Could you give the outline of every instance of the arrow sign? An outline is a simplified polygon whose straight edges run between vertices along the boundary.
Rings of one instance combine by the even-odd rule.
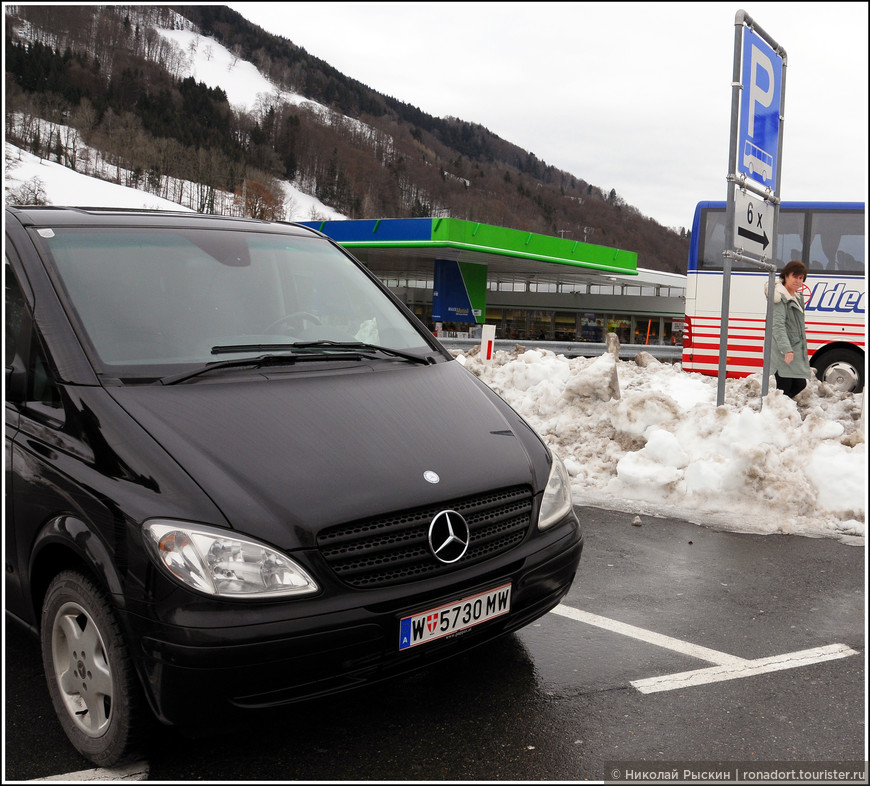
[[[737,235],[746,238],[752,242],[762,246],[762,250],[766,249],[769,243],[769,240],[766,232],[760,235],[740,225],[737,230]]]
[[[764,257],[768,258],[773,257],[772,253],[765,253],[771,244],[771,239],[768,231],[772,226],[774,215],[774,206],[760,197],[754,196],[744,189],[735,189],[734,195],[735,207],[735,228],[733,242],[733,248],[742,249],[746,252],[760,258]]]

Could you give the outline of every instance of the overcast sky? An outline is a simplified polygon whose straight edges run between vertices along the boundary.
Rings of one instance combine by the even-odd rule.
[[[856,3],[510,3],[394,2],[270,3],[242,2],[228,5],[267,31],[284,37],[356,80],[435,116],[451,115],[477,124],[535,154],[539,159],[605,190],[615,189],[625,201],[666,226],[689,227],[697,201],[726,198],[735,14],[742,7],[787,53],[781,198],[866,201],[867,186],[868,3]]]

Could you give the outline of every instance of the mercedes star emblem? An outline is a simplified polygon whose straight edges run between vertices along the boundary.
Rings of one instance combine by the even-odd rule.
[[[430,523],[428,538],[431,550],[435,557],[440,561],[447,564],[453,563],[462,558],[468,549],[470,538],[470,531],[464,518],[454,510],[445,510],[437,514]]]

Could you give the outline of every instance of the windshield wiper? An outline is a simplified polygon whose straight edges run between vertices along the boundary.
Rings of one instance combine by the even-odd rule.
[[[376,352],[403,359],[419,364],[428,365],[436,363],[434,358],[428,355],[422,356],[396,349],[363,342],[340,342],[329,340],[320,340],[307,342],[296,342],[291,345],[295,348],[305,349],[309,348],[342,351],[351,351]],[[366,353],[365,357],[372,359],[372,355]]]
[[[210,363],[196,370],[169,376],[159,379],[160,383],[164,385],[173,385],[217,370],[250,366],[258,369],[265,366],[292,365],[301,361],[321,361],[336,360],[335,356],[320,353],[315,355],[291,354],[268,354],[255,357],[232,359]],[[356,356],[348,354],[341,357],[342,360],[360,360],[364,358],[363,354],[357,353]],[[237,351],[252,351],[240,349]],[[280,345],[286,349],[287,345]]]
[[[168,376],[159,380],[162,385],[173,385],[217,370],[250,366],[256,368],[279,365],[292,365],[299,362],[315,361],[376,359],[375,352],[428,366],[437,362],[430,356],[421,356],[400,350],[380,346],[363,342],[339,342],[327,340],[306,342],[297,342],[290,344],[258,344],[218,345],[212,348],[212,354],[226,354],[240,352],[268,352],[259,356],[215,361],[195,370]],[[322,350],[317,352],[310,352],[306,350]]]
[[[215,355],[220,354],[226,354],[244,352],[268,352],[285,351],[292,352],[296,345],[289,343],[277,343],[273,344],[246,344],[218,345],[211,348],[211,354]]]

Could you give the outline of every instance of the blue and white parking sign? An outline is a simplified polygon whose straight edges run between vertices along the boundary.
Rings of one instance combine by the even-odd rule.
[[[783,63],[781,57],[760,37],[747,27],[744,31],[742,58],[742,86],[737,161],[737,172],[742,174],[775,191],[777,174]]]

